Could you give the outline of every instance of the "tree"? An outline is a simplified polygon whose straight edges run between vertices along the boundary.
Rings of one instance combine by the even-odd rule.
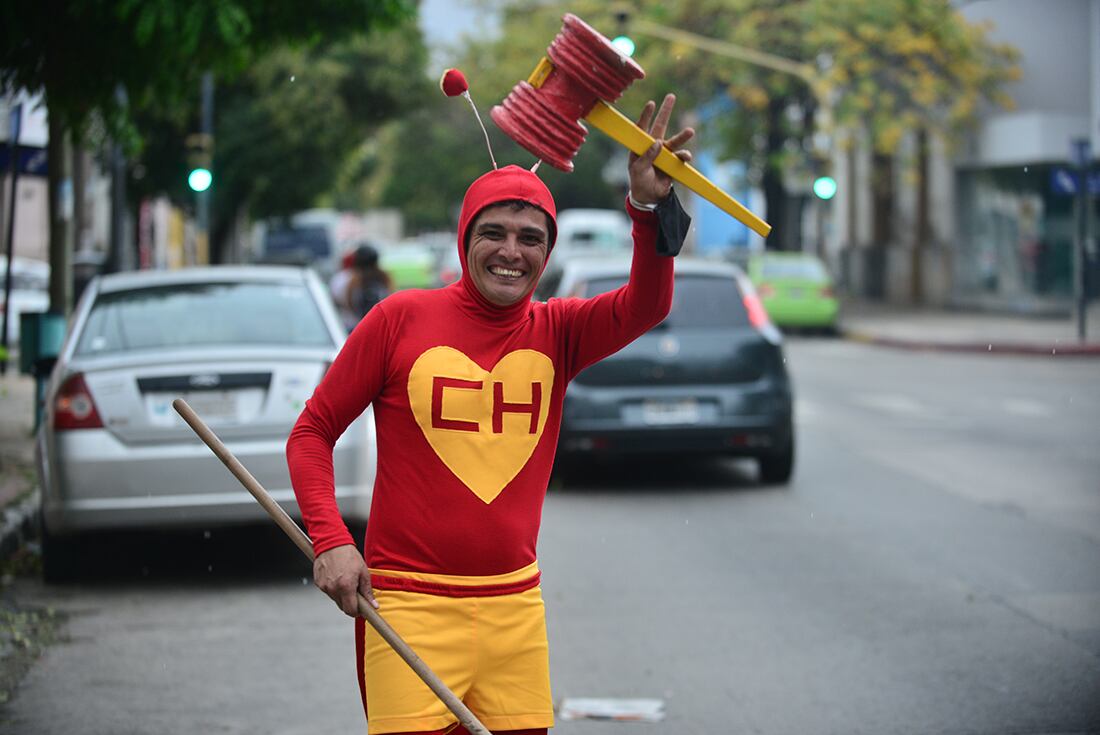
[[[282,44],[343,38],[411,16],[415,7],[411,0],[316,0],[305,10],[300,3],[283,0],[44,0],[34,3],[5,3],[0,10],[0,80],[5,89],[19,88],[43,92],[50,112],[50,202],[57,202],[67,140],[81,142],[91,120],[100,119],[110,134],[134,147],[139,139],[132,123],[133,115],[150,109],[175,110],[190,105],[202,73],[210,70],[222,78],[232,78],[266,52]],[[66,235],[55,205],[51,207],[51,259],[66,261]],[[51,299],[54,310],[69,310],[65,284],[69,279],[68,268],[53,268]]]
[[[447,98],[438,92],[425,108],[388,129],[384,138],[387,144],[378,146],[372,159],[374,174],[370,185],[379,204],[403,207],[408,225],[415,229],[455,227],[460,200],[472,180],[492,168],[481,132],[467,102],[460,98]],[[516,83],[527,78],[560,28],[564,13],[575,12],[583,18],[609,16],[603,4],[589,0],[572,3],[498,3],[494,10],[499,18],[499,33],[468,43],[453,63],[464,71],[471,85],[470,93],[487,128],[499,166],[515,164],[530,168],[536,159],[505,136],[489,119],[489,109],[501,102]],[[538,171],[555,196],[557,207],[621,207],[625,190],[605,180],[603,172],[613,155],[623,155],[622,166],[625,173],[625,150],[596,130],[592,132],[574,160],[575,172],[567,174],[543,164]],[[633,114],[640,105],[636,98],[627,108]],[[605,23],[603,30],[610,31],[614,27]]]
[[[744,158],[749,164],[749,178],[762,189],[765,199],[765,217],[774,227],[766,246],[775,249],[800,249],[799,212],[789,212],[790,199],[785,182],[786,173],[808,164],[817,103],[815,91],[802,76],[714,54],[687,43],[671,43],[641,34],[637,58],[658,85],[674,90],[685,104],[698,107],[718,97],[730,97],[736,106],[733,112],[703,125],[703,138],[722,140],[718,148],[727,156]],[[807,5],[813,0],[693,0],[673,7],[654,2],[641,3],[637,15],[654,23],[797,62],[815,58],[805,46]]]
[[[423,70],[427,54],[415,23],[410,20],[392,29],[361,34],[347,40],[301,48],[276,48],[233,82],[219,86],[215,125],[216,139],[214,162],[216,176],[211,245],[212,260],[223,260],[227,237],[238,214],[245,211],[257,219],[285,215],[313,206],[341,183],[347,189],[359,178],[344,171],[348,162],[386,122],[423,104],[431,89]],[[168,193],[185,207],[193,198],[183,185],[184,138],[194,129],[192,120],[150,116],[138,120],[148,142],[142,154],[144,178],[131,184],[140,194]]]
[[[767,200],[767,218],[776,224],[791,220],[783,214],[787,196],[782,173],[813,159],[815,145],[811,141],[827,104],[832,125],[852,127],[867,137],[875,150],[877,238],[884,244],[890,240],[894,154],[906,132],[916,133],[919,148],[926,148],[928,134],[950,137],[973,121],[982,101],[1006,104],[1001,86],[1018,75],[1014,50],[988,42],[986,28],[970,25],[946,0],[694,0],[674,6],[655,2],[640,3],[636,12],[649,20],[814,66],[816,83],[754,64],[723,59],[687,46],[649,40],[639,44],[638,58],[650,73],[663,78],[683,96],[693,100],[726,93],[738,103],[738,111],[722,125],[728,153],[750,156]],[[768,247],[801,245],[783,240],[783,229],[776,227]],[[928,231],[926,217],[917,230]]]
[[[1007,83],[1019,78],[1018,51],[1008,45],[989,42],[989,26],[971,24],[945,0],[851,0],[845,3],[816,2],[811,9],[809,43],[833,62],[823,73],[824,86],[836,92],[835,118],[838,125],[848,125],[866,131],[874,148],[872,182],[874,239],[884,245],[893,239],[890,225],[893,205],[894,155],[906,134],[915,135],[915,165],[918,207],[911,267],[911,299],[918,304],[923,300],[923,253],[931,237],[928,183],[929,140],[934,136],[953,144],[974,122],[983,103],[1011,107],[1012,101],[1003,90]]]

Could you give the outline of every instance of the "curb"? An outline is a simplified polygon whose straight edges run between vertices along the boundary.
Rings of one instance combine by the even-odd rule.
[[[857,330],[840,329],[840,334],[846,339],[860,343],[914,351],[933,351],[984,354],[1041,356],[1050,357],[1100,357],[1100,343],[1063,343],[1059,342],[1047,344],[1008,342],[952,342],[948,341],[887,337]]]
[[[38,533],[37,524],[37,518],[40,506],[40,494],[37,486],[26,498],[5,508],[0,523],[0,560],[6,559],[30,540],[37,538]]]

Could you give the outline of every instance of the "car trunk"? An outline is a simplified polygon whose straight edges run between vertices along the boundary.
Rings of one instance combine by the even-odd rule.
[[[227,441],[237,437],[260,439],[285,437],[326,368],[330,353],[320,350],[282,350],[277,351],[255,350],[232,358],[211,354],[199,359],[181,354],[179,360],[171,361],[159,355],[147,362],[133,356],[124,361],[87,363],[83,369],[84,378],[106,430],[127,446],[178,442],[192,433],[172,407],[173,399],[183,398],[221,438]]]

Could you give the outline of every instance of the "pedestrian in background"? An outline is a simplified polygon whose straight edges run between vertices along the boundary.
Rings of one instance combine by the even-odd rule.
[[[350,250],[342,256],[340,267],[329,280],[330,295],[347,332],[351,331],[358,322],[358,318],[355,314],[348,299],[348,289],[354,273],[355,250]]]
[[[351,311],[354,315],[357,322],[377,304],[393,292],[392,278],[380,267],[378,250],[368,244],[362,244],[354,251],[353,264],[347,290],[347,300]]]

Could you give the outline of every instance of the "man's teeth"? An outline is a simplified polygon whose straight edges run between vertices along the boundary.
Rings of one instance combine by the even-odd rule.
[[[519,270],[506,268],[498,266],[489,266],[489,272],[495,275],[514,278],[518,278],[522,276],[523,272]]]

